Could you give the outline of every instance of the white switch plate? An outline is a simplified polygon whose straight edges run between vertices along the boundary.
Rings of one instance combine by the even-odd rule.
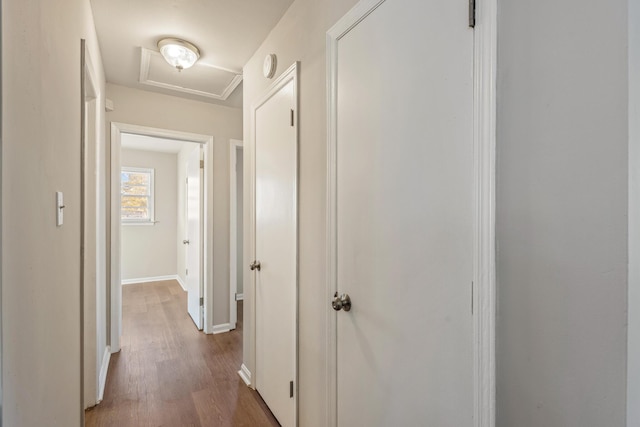
[[[63,193],[61,192],[56,192],[56,225],[58,226],[62,226],[63,224],[63,212],[64,208]]]

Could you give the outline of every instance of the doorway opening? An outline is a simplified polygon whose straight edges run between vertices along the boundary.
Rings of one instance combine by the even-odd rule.
[[[187,310],[198,330],[203,330],[203,290],[202,271],[203,257],[201,229],[203,215],[202,154],[201,144],[185,141],[164,139],[136,134],[123,133],[121,139],[121,268],[123,285],[175,280],[188,295]]]
[[[176,280],[188,294],[189,304],[185,309],[191,314],[196,327],[210,334],[212,311],[211,304],[212,284],[209,257],[212,236],[208,216],[207,178],[211,173],[209,150],[214,139],[209,136],[117,123],[111,123],[111,261],[112,352],[119,351],[121,347],[122,325],[122,285],[169,280]],[[196,175],[191,180],[192,194],[187,185],[189,157],[195,157]],[[188,199],[194,199],[196,210],[193,215],[190,235],[186,208]],[[186,265],[189,248],[193,259],[190,272]],[[150,154],[149,148],[154,146],[156,154]]]

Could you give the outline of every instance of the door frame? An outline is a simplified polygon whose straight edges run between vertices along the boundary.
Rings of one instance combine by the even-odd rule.
[[[496,302],[495,259],[495,166],[496,130],[497,0],[484,0],[476,4],[476,25],[474,30],[474,73],[473,82],[474,98],[473,115],[474,175],[473,308],[473,325],[474,427],[495,427],[495,324]],[[330,426],[337,426],[337,320],[328,303],[331,297],[337,290],[335,279],[337,270],[336,259],[337,236],[336,229],[337,115],[337,65],[338,41],[386,0],[361,0],[327,32],[326,42],[327,84],[327,133],[328,141],[327,166],[327,300],[327,419]],[[460,25],[467,25],[462,20]]]
[[[256,170],[255,146],[256,134],[256,111],[285,86],[293,81],[294,100],[295,104],[293,118],[295,134],[296,181],[295,185],[294,204],[296,211],[294,218],[296,230],[295,252],[296,256],[295,311],[295,328],[294,345],[295,349],[294,384],[294,414],[295,424],[298,425],[299,359],[298,337],[299,333],[299,235],[299,198],[298,194],[299,168],[299,128],[298,124],[299,98],[299,62],[296,61],[269,86],[264,95],[259,98],[251,105],[250,122],[250,137],[246,149],[243,153],[244,164],[249,166],[249,184],[244,186],[248,191],[249,207],[249,221],[250,227],[245,228],[245,236],[249,234],[246,230],[250,230],[251,238],[245,239],[249,244],[245,251],[255,259],[256,255],[256,194],[255,190]],[[256,283],[255,274],[249,274],[244,282],[249,284],[244,290],[245,312],[250,314],[251,318],[249,322],[242,323],[248,337],[247,341],[249,345],[244,348],[243,360],[247,361],[247,365],[243,364],[238,373],[247,385],[255,391],[255,381],[250,380],[256,371],[256,310],[255,291]]]
[[[100,215],[106,214],[99,209],[100,198],[107,195],[99,190],[101,176],[97,175],[90,179],[92,161],[98,172],[106,172],[100,166],[101,139],[99,135],[102,97],[90,50],[85,40],[81,39],[81,94],[82,98],[81,109],[81,128],[80,227],[81,309],[82,319],[81,323],[82,371],[82,409],[99,404],[103,397],[110,354],[106,308],[107,290],[106,277],[102,276],[99,267],[106,265],[106,257],[101,259],[99,247],[106,242],[99,242],[99,232],[101,228]],[[105,335],[104,347],[101,348],[98,338],[98,326]],[[87,275],[95,277],[93,281],[87,281]],[[94,327],[93,331],[86,329],[88,325]],[[86,361],[87,356],[94,356]],[[102,294],[101,302],[98,295]],[[98,307],[98,301],[103,303]]]
[[[213,267],[208,255],[212,253],[213,243],[213,228],[209,217],[211,213],[209,195],[209,183],[212,178],[213,146],[214,136],[117,122],[111,122],[110,153],[110,195],[111,199],[110,216],[107,221],[111,225],[108,240],[112,243],[108,254],[111,277],[110,283],[111,289],[110,295],[111,329],[111,349],[112,353],[120,351],[120,340],[122,332],[122,298],[120,245],[121,239],[120,200],[121,138],[122,133],[127,133],[192,142],[201,144],[204,149],[204,214],[202,220],[204,225],[201,232],[204,244],[203,258],[204,307],[204,332],[208,334],[212,333],[213,325]]]
[[[238,229],[237,212],[238,201],[237,182],[237,152],[238,148],[243,149],[243,141],[239,140],[231,139],[229,147],[230,153],[230,162],[229,164],[230,178],[230,252],[229,256],[230,262],[230,319],[229,321],[231,330],[235,329],[237,324],[237,301],[244,299],[239,294],[237,299],[237,270],[238,266],[237,251],[237,233]]]
[[[640,128],[636,114],[640,101],[640,80],[638,73],[640,66],[640,44],[637,39],[640,34],[640,25],[637,20],[640,16],[640,0],[630,0],[628,4],[628,71],[629,81],[628,94],[629,98],[628,111],[628,130],[629,134],[628,153],[628,233],[628,269],[627,276],[628,280],[627,309],[627,351],[626,422],[628,426],[638,425],[640,421],[640,409],[638,405],[640,394],[640,331],[640,223],[638,219],[640,211],[640,200],[638,193],[640,178]]]

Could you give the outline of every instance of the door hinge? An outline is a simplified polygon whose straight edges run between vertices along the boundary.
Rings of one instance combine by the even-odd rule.
[[[293,398],[294,392],[294,382],[292,381],[290,381],[290,398]]]
[[[469,26],[470,28],[474,28],[476,23],[476,0],[469,0]]]
[[[294,114],[295,114],[293,109],[291,109],[290,112],[290,124],[293,128],[294,124]]]
[[[204,304],[204,298],[202,297],[200,297],[200,306],[203,306]]]
[[[204,160],[200,160],[200,168],[203,169],[204,169]]]
[[[188,269],[185,270],[185,275],[188,275]]]

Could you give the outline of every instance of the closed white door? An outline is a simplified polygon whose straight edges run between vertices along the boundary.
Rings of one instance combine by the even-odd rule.
[[[187,245],[187,273],[186,282],[187,292],[188,312],[198,329],[203,329],[203,306],[202,302],[203,292],[201,260],[202,248],[201,229],[202,207],[201,158],[201,148],[196,148],[189,154],[187,164],[187,238],[185,242]]]
[[[256,211],[255,246],[256,260],[260,262],[260,268],[254,270],[256,274],[255,296],[256,300],[256,388],[282,426],[295,426],[295,401],[293,391],[296,372],[296,282],[297,269],[296,254],[297,239],[296,228],[297,213],[296,200],[297,162],[296,131],[292,121],[292,112],[295,108],[294,80],[292,80],[273,94],[255,110],[255,207]]]
[[[337,420],[339,426],[398,426],[459,427],[472,426],[473,408],[472,276],[473,272],[473,30],[468,27],[467,1],[386,0],[373,9],[374,0],[360,3],[373,6],[347,24],[340,22],[332,32],[337,40],[336,114],[335,169],[335,288],[351,297],[352,310],[336,312],[337,338]]]

